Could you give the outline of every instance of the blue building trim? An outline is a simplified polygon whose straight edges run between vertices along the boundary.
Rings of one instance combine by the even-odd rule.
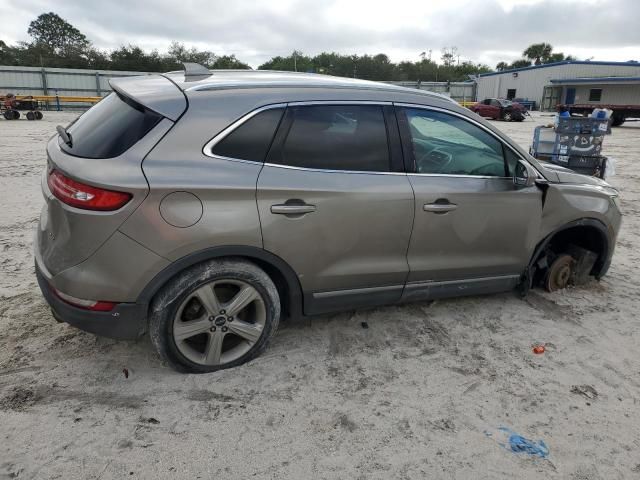
[[[576,84],[581,83],[618,82],[625,82],[629,81],[636,82],[640,82],[640,77],[583,77],[581,78],[557,79],[551,79],[549,82],[559,84]]]
[[[596,61],[572,61],[566,61],[556,62],[540,65],[531,65],[533,66],[519,68],[487,73],[479,74],[478,77],[485,77],[499,75],[508,73],[552,67],[555,66],[572,64],[579,65],[591,65],[614,66],[633,66],[640,67],[640,62],[618,62]]]

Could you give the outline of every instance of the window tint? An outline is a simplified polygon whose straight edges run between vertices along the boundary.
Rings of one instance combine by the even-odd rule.
[[[417,172],[435,174],[453,174],[503,177],[508,175],[501,142],[494,137],[475,125],[458,117],[441,112],[416,109],[404,109],[407,119],[411,135],[412,152],[414,157]]]
[[[212,153],[216,155],[238,159],[248,160],[260,162],[264,161],[276,130],[282,116],[284,109],[280,108],[263,110],[247,120],[225,137],[213,147]]]
[[[390,171],[390,162],[386,128],[381,106],[347,105],[319,105],[311,106],[290,107],[287,114],[290,125],[281,149],[270,162],[305,168],[358,171]]]
[[[149,110],[129,99],[116,93],[112,93],[86,112],[67,128],[72,140],[72,146],[67,145],[60,138],[59,143],[62,149],[73,155],[88,158],[110,158],[120,155],[145,136],[163,117],[156,113]]]
[[[590,89],[589,94],[589,101],[593,101],[597,102],[601,101],[602,91],[602,89]]]

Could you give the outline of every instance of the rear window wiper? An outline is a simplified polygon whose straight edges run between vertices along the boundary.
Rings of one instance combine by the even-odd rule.
[[[57,131],[60,136],[65,144],[67,144],[71,149],[73,145],[71,134],[67,132],[67,131],[62,125],[58,125],[56,128]]]

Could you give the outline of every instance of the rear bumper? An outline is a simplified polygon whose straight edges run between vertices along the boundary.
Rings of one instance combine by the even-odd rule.
[[[116,339],[136,339],[145,333],[147,309],[145,305],[133,303],[119,303],[111,312],[95,312],[75,307],[63,301],[55,295],[45,273],[41,267],[36,256],[35,269],[38,283],[43,295],[50,306],[54,317],[59,321],[65,322],[79,329],[98,335]]]

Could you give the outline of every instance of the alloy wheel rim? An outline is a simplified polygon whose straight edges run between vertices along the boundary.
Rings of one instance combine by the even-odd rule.
[[[197,364],[207,366],[218,366],[230,363],[246,354],[261,338],[266,322],[266,306],[261,294],[249,283],[236,279],[220,279],[202,285],[186,297],[177,310],[172,327],[173,336],[177,349],[188,359]]]

